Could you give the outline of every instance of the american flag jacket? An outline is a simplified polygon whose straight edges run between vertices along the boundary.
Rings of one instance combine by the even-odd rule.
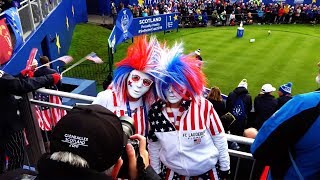
[[[225,171],[230,169],[230,161],[228,151],[227,140],[224,134],[224,130],[219,118],[211,103],[207,100],[201,97],[197,101],[183,100],[179,111],[181,115],[176,118],[175,122],[172,121],[173,113],[168,111],[166,103],[160,100],[153,104],[148,114],[150,129],[148,137],[149,143],[148,148],[150,157],[151,165],[157,173],[160,173],[160,162],[164,164],[169,169],[179,174],[187,177],[200,175],[214,169],[217,162],[219,161],[220,169]]]
[[[107,89],[107,90],[100,92],[95,99],[92,104],[98,104],[105,107],[106,108],[113,112],[119,117],[124,116],[128,116],[126,102],[122,101],[120,101],[120,99],[117,95],[117,93],[110,89]],[[136,103],[136,107],[132,106],[129,108],[133,110],[130,112],[132,112],[131,116],[134,120],[135,133],[145,136],[147,135],[145,131],[146,131],[146,127],[148,126],[148,121],[146,120],[147,116],[145,113],[143,105],[143,100],[141,97]],[[146,114],[149,109],[150,106],[146,103]]]

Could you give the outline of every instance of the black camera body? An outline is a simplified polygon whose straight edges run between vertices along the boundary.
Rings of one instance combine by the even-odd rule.
[[[131,117],[127,116],[121,116],[120,118],[124,134],[123,135],[124,141],[123,148],[123,153],[121,157],[123,161],[123,165],[122,165],[120,170],[118,174],[118,178],[123,178],[128,179],[129,177],[128,173],[129,171],[129,165],[128,158],[126,150],[126,146],[129,142],[132,145],[135,151],[136,157],[140,156],[139,155],[139,141],[130,139],[130,136],[134,135],[135,131],[135,129],[133,125],[133,120]]]

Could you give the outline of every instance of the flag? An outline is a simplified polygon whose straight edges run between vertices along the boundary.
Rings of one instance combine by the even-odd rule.
[[[29,55],[29,58],[26,65],[26,69],[31,69],[32,63],[36,56],[38,49],[36,48],[32,48],[32,49]]]
[[[66,111],[58,108],[47,107],[43,106],[35,106],[36,108],[36,118],[38,121],[40,129],[46,131],[51,131],[52,129],[62,117],[66,115]],[[34,98],[38,100],[52,103],[57,104],[62,104],[60,97],[58,96],[49,95],[35,92]]]
[[[66,64],[71,63],[69,62],[73,61],[73,57],[69,56],[61,56],[63,57],[59,57],[58,60],[62,61]]]
[[[11,7],[13,8],[8,9],[5,11],[4,12],[4,16],[11,27],[15,35],[16,43],[14,48],[14,52],[22,45],[24,41],[23,39],[22,28],[20,18],[16,7]]]
[[[201,142],[201,138],[196,138],[198,139],[194,139],[194,145],[202,143]]]
[[[98,64],[100,64],[104,62],[94,53],[92,53],[90,54],[87,56],[86,55],[86,59],[94,62]]]
[[[0,20],[0,48],[1,46],[0,53],[0,64],[4,64],[4,63],[8,62],[12,55],[13,48],[10,34],[5,21],[6,19],[4,18]]]

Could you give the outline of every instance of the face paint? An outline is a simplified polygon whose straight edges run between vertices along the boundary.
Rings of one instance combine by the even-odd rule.
[[[164,90],[166,91],[164,92],[167,100],[169,102],[172,104],[179,102],[182,98],[182,96],[176,91],[174,89],[172,85],[171,85],[167,88],[169,89]],[[181,91],[179,91],[183,93],[181,94],[185,94],[186,92],[186,88],[181,88]]]
[[[150,76],[142,72],[136,70],[132,70],[134,71],[131,71],[127,79],[127,87],[129,95],[133,98],[139,98],[145,94],[150,88],[153,82]]]

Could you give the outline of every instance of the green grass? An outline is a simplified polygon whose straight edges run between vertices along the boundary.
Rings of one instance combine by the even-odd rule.
[[[247,78],[249,92],[254,96],[259,93],[261,86],[266,83],[270,83],[277,88],[281,85],[289,81],[293,82],[293,94],[309,92],[315,90],[317,86],[314,80],[317,73],[317,69],[316,65],[319,61],[320,51],[319,53],[320,31],[319,26],[303,25],[265,25],[261,26],[254,25],[250,26],[245,26],[244,38],[236,38],[236,27],[216,27],[183,29],[179,29],[179,32],[163,33],[156,33],[160,41],[172,44],[176,41],[184,43],[185,53],[189,53],[199,48],[201,49],[201,55],[204,60],[203,70],[207,76],[208,82],[208,87],[215,85],[220,87],[223,93],[227,94],[234,89],[243,78]],[[96,52],[103,59],[107,62],[107,39],[111,31],[98,26],[87,24],[82,24],[76,26],[69,54],[76,59],[80,59],[92,51]],[[117,46],[117,51],[114,57],[115,62],[121,60],[125,55],[126,48],[130,43],[123,43]],[[252,37],[256,40],[253,44],[248,42]],[[268,36],[267,30],[271,30],[271,36]]]

